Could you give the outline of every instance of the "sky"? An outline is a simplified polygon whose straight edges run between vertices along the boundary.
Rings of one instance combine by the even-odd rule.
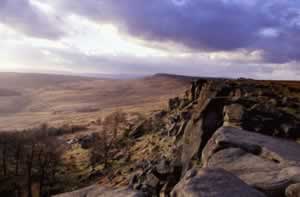
[[[133,74],[141,75],[159,73],[169,73],[198,76],[223,77],[243,77],[261,79],[279,79],[300,80],[300,2],[295,0],[172,0],[0,0],[0,71],[27,72],[76,73]]]

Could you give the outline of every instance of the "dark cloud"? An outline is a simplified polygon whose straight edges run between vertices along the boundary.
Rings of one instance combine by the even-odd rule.
[[[0,0],[0,23],[7,25],[18,31],[30,36],[41,38],[52,39],[57,39],[64,35],[64,33],[61,27],[59,19],[51,17],[44,13],[35,6],[31,4],[29,0]]]
[[[270,62],[282,63],[300,59],[298,47],[300,43],[299,37],[300,25],[300,15],[299,2],[296,0],[255,0],[249,1],[227,0],[138,0],[58,0],[57,5],[65,11],[74,12],[100,22],[111,22],[118,25],[124,31],[134,36],[140,37],[147,40],[158,42],[167,42],[171,41],[197,51],[232,51],[240,49],[246,49],[249,51],[262,50],[265,61]],[[270,35],[261,33],[266,29],[270,29],[277,33]]]

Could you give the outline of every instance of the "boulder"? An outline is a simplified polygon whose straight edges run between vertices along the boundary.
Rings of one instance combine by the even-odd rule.
[[[285,190],[289,185],[300,181],[300,144],[290,141],[245,131],[241,129],[229,127],[222,127],[217,131],[209,141],[203,151],[202,160],[204,167],[215,168],[222,168],[234,174],[250,185],[259,189],[269,196],[275,197],[284,196]]]
[[[205,146],[207,142],[213,134],[218,128],[222,126],[223,122],[223,110],[226,100],[225,96],[231,92],[226,88],[228,87],[223,87],[218,84],[212,83],[208,83],[202,87],[202,91],[197,100],[197,103],[191,113],[192,113],[191,119],[188,121],[185,127],[182,139],[182,151],[181,160],[184,166],[183,173],[188,169],[190,161],[193,157],[200,158],[202,150]]]
[[[286,194],[285,192],[286,197],[300,197],[300,184],[298,183],[299,184],[294,184],[290,185],[286,190]]]
[[[94,185],[89,187],[88,187],[72,192],[62,194],[54,196],[55,197],[146,197],[146,195],[141,192],[135,191],[125,188],[120,188],[115,190],[102,187],[98,185]]]
[[[241,126],[242,118],[243,120],[244,111],[243,106],[239,104],[232,104],[224,107],[224,121],[223,126],[224,126],[240,127]]]
[[[176,185],[171,194],[172,197],[242,197],[240,196],[247,197],[263,197],[266,196],[262,193],[249,186],[241,180],[232,174],[224,170],[220,169],[202,169],[198,171],[194,169],[189,171],[188,171],[181,181]]]
[[[182,169],[181,164],[174,161],[172,162],[166,159],[162,159],[157,161],[148,162],[141,166],[143,172],[132,177],[130,181],[130,187],[134,189],[142,191],[149,196],[168,195],[176,184],[179,182],[181,174]]]

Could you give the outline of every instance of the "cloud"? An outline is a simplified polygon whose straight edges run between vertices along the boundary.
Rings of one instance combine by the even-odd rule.
[[[244,77],[272,79],[300,79],[300,51],[298,47],[300,43],[300,10],[298,1],[288,0],[254,0],[250,1],[228,0],[94,0],[0,0],[0,30],[1,44],[0,53],[1,67],[26,68],[34,70],[60,70],[80,72],[128,73],[151,74],[160,72],[193,75],[223,77]]]
[[[34,37],[40,38],[51,39],[55,40],[59,38],[65,34],[61,27],[60,22],[61,22],[59,18],[54,16],[48,15],[36,6],[29,0],[0,0],[0,23],[4,24],[12,28],[17,31],[29,36]]]
[[[186,47],[195,51],[204,51],[208,52],[225,51],[234,51],[242,49],[246,49],[250,52],[260,50],[265,62],[278,63],[282,63],[296,60],[300,61],[300,53],[298,49],[300,42],[299,36],[300,30],[300,3],[295,0],[270,0],[260,1],[256,0],[250,1],[224,0],[153,0],[149,1],[133,0],[87,0],[83,1],[79,0],[56,0],[56,6],[65,12],[76,13],[102,23],[104,22],[117,24],[123,31],[129,34],[149,41],[158,42],[172,42]]]
[[[57,48],[27,48],[27,55],[21,52],[23,56],[22,61],[27,59],[29,64],[39,68],[43,65],[49,70],[54,70],[58,68],[62,68],[66,71],[85,73],[90,73],[139,74],[146,75],[158,73],[168,73],[198,76],[223,77],[234,78],[243,77],[247,77],[259,79],[293,79],[297,80],[300,76],[300,67],[296,64],[270,64],[248,63],[239,64],[239,63],[233,61],[230,63],[221,59],[212,60],[202,56],[195,57],[195,56],[180,57],[175,55],[170,57],[159,57],[153,58],[132,56],[128,54],[110,56],[98,54],[89,55],[75,49]]]
[[[221,77],[235,78],[244,77],[260,79],[278,79],[299,80],[300,76],[300,70],[299,65],[294,67],[290,65],[259,64],[249,63],[239,64],[235,62],[230,63],[216,60],[213,61],[202,57],[196,58],[192,56],[188,57],[180,57],[176,56],[168,57],[161,57],[153,59],[150,59],[146,57],[140,57],[124,55],[125,56],[117,56],[88,55],[74,52],[51,51],[62,59],[73,60],[68,63],[67,67],[74,68],[83,69],[83,64],[87,70],[88,68],[93,72],[120,73],[150,74],[161,73],[170,73],[177,74],[198,76]]]

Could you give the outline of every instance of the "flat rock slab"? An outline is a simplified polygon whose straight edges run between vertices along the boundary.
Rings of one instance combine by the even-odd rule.
[[[175,187],[172,192],[171,196],[174,197],[242,197],[240,196],[247,197],[264,197],[264,194],[252,188],[245,183],[241,180],[232,174],[222,169],[202,169],[198,171],[194,170],[188,171],[184,177]]]
[[[55,197],[144,197],[146,196],[142,193],[130,190],[131,189],[124,188],[120,188],[115,190],[102,187],[98,185],[95,185],[88,187],[72,192],[62,194],[54,196]]]
[[[291,184],[300,182],[300,145],[294,142],[250,132],[235,128],[227,127],[222,127],[217,131],[209,141],[203,151],[202,160],[204,167],[215,168],[222,168],[236,175],[248,184],[264,192],[269,196],[284,196],[285,189]]]

